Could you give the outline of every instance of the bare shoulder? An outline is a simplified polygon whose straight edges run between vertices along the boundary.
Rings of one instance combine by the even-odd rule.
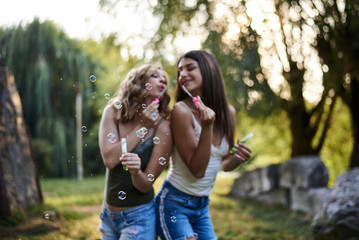
[[[183,103],[179,102],[177,102],[174,106],[172,110],[171,118],[171,122],[174,119],[178,119],[179,117],[183,118],[184,116],[186,119],[186,116],[189,117],[191,116],[191,114],[189,110]]]
[[[230,104],[228,105],[229,113],[231,116],[236,115],[236,111],[234,107]]]
[[[105,117],[113,116],[113,115],[115,112],[115,110],[113,106],[111,105],[107,105],[104,109],[102,115]]]
[[[171,130],[171,122],[168,120],[163,120],[160,124],[158,128],[158,131],[163,132],[167,132]]]

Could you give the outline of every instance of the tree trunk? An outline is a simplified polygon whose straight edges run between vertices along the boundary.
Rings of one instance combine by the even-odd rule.
[[[6,66],[0,61],[0,150],[0,197],[1,201],[0,208],[0,216],[10,216],[13,210],[20,209],[27,209],[30,204],[38,203],[42,202],[42,196],[40,187],[38,183],[38,178],[35,164],[31,154],[31,147],[30,140],[27,133],[23,117],[21,101],[15,83],[14,78]]]
[[[309,119],[307,114],[302,107],[293,107],[286,111],[290,120],[290,126],[292,137],[292,142],[291,147],[292,151],[291,155],[292,157],[309,155],[315,155],[317,154],[311,145],[312,138],[309,132]]]

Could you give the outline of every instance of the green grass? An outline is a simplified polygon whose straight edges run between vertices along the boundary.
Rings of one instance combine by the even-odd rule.
[[[103,197],[104,183],[105,179],[102,175],[101,177],[95,177],[87,178],[80,182],[75,179],[69,180],[59,180],[41,179],[41,185],[45,201],[44,206],[34,206],[29,214],[27,221],[16,227],[0,227],[0,239],[54,239],[58,240],[71,239],[100,239],[100,234],[97,229],[100,222],[99,216],[101,212],[101,204]],[[229,192],[234,179],[233,175],[220,173],[211,196],[210,211],[214,227],[219,240],[246,239],[261,239],[265,240],[274,239],[310,239],[311,235],[310,227],[311,217],[302,213],[296,212],[292,212],[285,208],[280,206],[268,206],[251,201],[237,201],[227,196]],[[155,182],[156,193],[160,189],[165,173]]]

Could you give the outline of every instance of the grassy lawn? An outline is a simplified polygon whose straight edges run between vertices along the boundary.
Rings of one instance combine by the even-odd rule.
[[[17,227],[0,227],[0,239],[100,239],[100,234],[97,229],[100,222],[99,216],[101,212],[101,203],[103,198],[104,184],[104,176],[87,178],[80,182],[75,179],[71,180],[49,180],[45,179],[41,180],[41,184],[45,202],[44,206],[34,206],[31,210],[26,221]],[[219,240],[243,239],[297,239],[311,239],[311,234],[310,227],[311,217],[305,214],[297,212],[292,212],[280,206],[268,206],[250,201],[239,201],[229,198],[228,194],[234,179],[233,175],[224,174],[220,173],[213,191],[211,195],[210,210],[215,230]],[[155,188],[157,193],[160,188],[165,175],[163,174],[155,183]]]

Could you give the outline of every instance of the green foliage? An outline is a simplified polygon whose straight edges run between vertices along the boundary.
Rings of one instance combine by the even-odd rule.
[[[328,136],[327,137],[320,155],[322,160],[328,169],[329,171],[329,186],[333,185],[338,175],[348,170],[350,163],[350,155],[352,151],[353,147],[353,137],[351,133],[351,125],[349,109],[343,102],[339,100],[336,105],[334,109],[334,113],[331,122],[331,127],[328,132]]]
[[[14,75],[16,83],[22,102],[24,118],[31,131],[31,135],[34,140],[35,155],[38,160],[38,165],[42,166],[41,173],[47,176],[58,177],[71,176],[75,174],[73,164],[69,164],[71,157],[75,155],[76,136],[75,121],[75,106],[76,86],[83,85],[83,113],[84,125],[91,127],[91,118],[93,111],[88,102],[89,96],[93,89],[88,77],[100,67],[96,62],[91,60],[87,54],[82,50],[77,41],[69,39],[56,25],[48,21],[41,23],[37,18],[31,23],[25,26],[19,25],[18,27],[0,30],[1,60],[5,61]]]
[[[250,132],[254,133],[254,137],[247,142],[247,145],[250,146],[255,157],[252,163],[242,166],[237,169],[239,171],[252,170],[259,167],[263,167],[272,164],[281,163],[291,158],[290,151],[291,137],[289,127],[290,123],[285,112],[279,112],[263,118],[253,118],[243,111],[237,114],[237,128],[236,139],[241,139]],[[328,186],[331,187],[335,182],[338,175],[348,170],[350,162],[350,156],[353,146],[353,137],[350,133],[351,129],[350,113],[348,107],[339,99],[336,104],[333,113],[327,137],[320,154],[322,160],[328,169],[329,173],[329,181]]]
[[[82,181],[78,181],[74,179],[40,179],[41,187],[44,193],[44,202],[48,205],[57,208],[68,205],[88,205],[101,204],[103,197],[103,195],[105,180],[103,176],[98,177],[89,177]]]
[[[51,177],[72,177],[76,175],[77,162],[76,155],[76,124],[75,99],[78,86],[82,85],[82,124],[88,128],[87,132],[82,133],[83,143],[82,148],[83,152],[84,172],[85,177],[104,173],[105,168],[100,153],[98,143],[98,132],[101,113],[107,102],[105,94],[113,95],[130,69],[143,63],[129,53],[129,47],[125,44],[117,43],[115,35],[109,35],[100,42],[91,40],[81,41],[70,39],[53,23],[49,21],[41,22],[36,18],[31,24],[7,29],[0,29],[0,59],[6,62],[13,73],[22,102],[25,121],[30,128],[35,156],[37,160],[40,176]],[[96,75],[96,81],[92,82],[89,79],[90,75]]]
[[[260,56],[258,50],[258,34],[249,26],[247,26],[249,34],[241,36],[231,43],[223,42],[223,35],[225,35],[228,30],[228,25],[223,25],[221,26],[216,26],[216,30],[210,30],[208,37],[203,43],[203,47],[214,54],[221,67],[226,86],[227,96],[230,102],[237,110],[246,110],[251,116],[267,116],[271,113],[279,108],[276,96],[271,90],[262,71],[260,63]]]
[[[91,59],[100,63],[102,67],[97,69],[93,74],[97,76],[96,80],[93,84],[95,91],[90,93],[89,104],[94,107],[96,117],[100,117],[101,113],[107,102],[107,100],[104,96],[107,92],[112,97],[117,90],[129,71],[134,67],[141,65],[144,62],[129,53],[129,47],[124,43],[118,43],[116,39],[116,35],[111,34],[104,38],[101,42],[97,42],[90,39],[82,42],[81,46]]]
[[[27,218],[27,216],[24,210],[22,209],[16,209],[11,211],[11,216],[7,217],[0,217],[0,225],[2,226],[9,227],[16,226],[24,222]]]
[[[69,211],[64,211],[60,214],[64,217],[65,220],[78,220],[83,219],[91,215],[91,213],[80,213],[74,210],[67,210]]]
[[[236,139],[241,139],[249,133],[251,132],[255,135],[246,144],[251,147],[253,155],[256,156],[251,163],[238,168],[239,171],[250,170],[260,167],[283,162],[290,158],[290,140],[289,121],[285,112],[276,112],[264,118],[254,118],[248,115],[245,111],[242,111],[237,114],[237,118]]]

